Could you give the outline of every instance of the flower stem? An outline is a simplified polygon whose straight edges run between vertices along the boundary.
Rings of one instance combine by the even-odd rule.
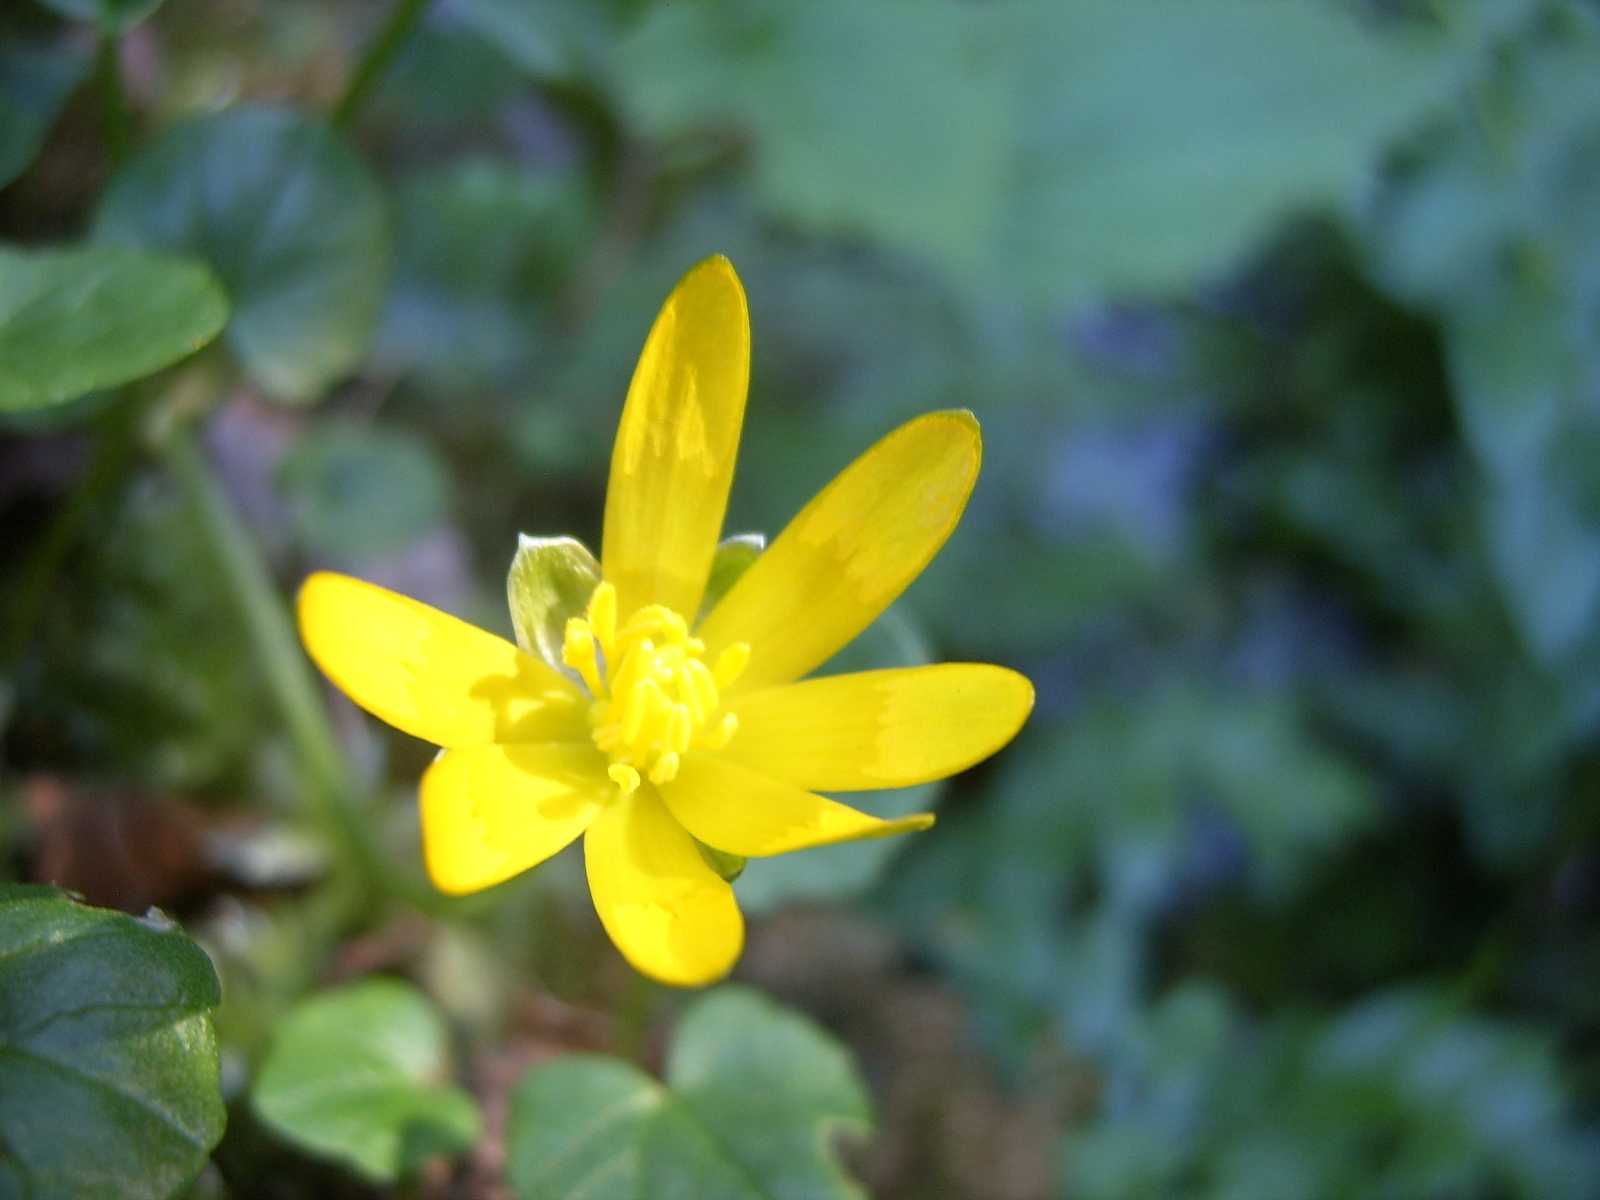
[[[397,0],[385,24],[367,48],[343,94],[333,109],[332,119],[335,124],[346,127],[351,124],[373,89],[386,72],[422,17],[429,0]]]
[[[651,980],[634,971],[620,999],[613,1023],[612,1051],[617,1057],[643,1065],[646,1054],[646,1035],[652,1010],[657,996],[657,987]]]
[[[379,864],[360,821],[348,804],[354,792],[339,745],[327,720],[326,709],[283,604],[252,538],[235,513],[188,428],[177,422],[167,433],[162,450],[167,466],[185,492],[246,632],[257,664],[306,771],[315,813],[336,847],[343,882],[354,887],[354,900],[374,896],[380,879]]]
[[[120,40],[115,34],[101,33],[97,44],[96,75],[101,98],[102,116],[107,153],[113,167],[119,165],[126,157],[130,144],[130,120],[122,77],[120,58]]]

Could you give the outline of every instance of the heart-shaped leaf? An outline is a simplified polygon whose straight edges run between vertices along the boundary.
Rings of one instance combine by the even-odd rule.
[[[730,985],[699,999],[684,1015],[667,1065],[665,1085],[624,1061],[602,1056],[568,1055],[530,1070],[514,1092],[506,1135],[508,1179],[520,1200],[575,1200],[579,1197],[626,1196],[647,1200],[688,1197],[709,1200],[859,1200],[863,1193],[844,1173],[830,1150],[828,1134],[841,1130],[864,1132],[871,1124],[870,1102],[848,1051],[806,1019],[749,990]]]
[[[97,235],[105,242],[188,250],[210,263],[234,303],[226,341],[255,380],[275,397],[290,401],[311,401],[360,363],[374,331],[386,287],[390,240],[380,191],[363,164],[329,125],[286,110],[245,106],[195,120],[174,128],[115,176],[98,212]]]
[[[308,998],[282,1020],[251,1093],[261,1118],[289,1140],[314,1153],[341,1160],[373,1180],[392,1183],[431,1156],[460,1152],[474,1143],[481,1125],[477,1106],[469,1095],[447,1083],[447,1030],[430,1001],[416,989],[398,980],[374,978]]]
[[[62,404],[91,391],[131,381],[177,361],[209,342],[227,321],[227,301],[208,270],[198,262],[115,247],[93,246],[60,250],[26,251],[0,247],[0,411],[15,412]]]
[[[218,1058],[210,1011],[221,1000],[217,977],[205,953],[164,918],[139,919],[77,904],[51,887],[0,886],[0,1196],[58,1200],[162,1200],[196,1176],[222,1133],[225,1117],[218,1081]]]

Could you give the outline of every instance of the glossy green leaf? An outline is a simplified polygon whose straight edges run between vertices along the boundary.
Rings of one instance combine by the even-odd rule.
[[[507,1134],[507,1176],[519,1200],[577,1200],[581,1197],[629,1197],[635,1200],[857,1200],[865,1194],[843,1171],[831,1152],[831,1138],[840,1131],[863,1133],[871,1127],[870,1102],[849,1053],[810,1022],[746,988],[728,986],[697,1000],[683,1015],[661,1084],[627,1062],[599,1056],[567,1055],[532,1069],[514,1090]]]
[[[478,1138],[481,1123],[477,1107],[468,1093],[449,1085],[447,1029],[429,1000],[412,986],[393,979],[375,978],[309,997],[282,1018],[252,1091],[253,1104],[263,1120],[285,1138],[313,1153],[340,1160],[372,1180],[390,1182],[408,1174],[429,1157],[462,1152]]]
[[[52,43],[21,41],[0,43],[0,188],[13,180],[33,161],[58,113],[87,70],[91,58],[79,48],[65,42]]]
[[[62,404],[99,388],[113,387],[147,375],[198,350],[215,336],[227,319],[227,302],[208,270],[198,262],[118,248],[93,247],[32,251],[0,247],[0,411],[30,410]]]
[[[218,1058],[210,1012],[221,1000],[217,977],[205,952],[157,913],[142,919],[77,904],[52,888],[0,884],[0,1196],[45,1200],[163,1200],[196,1176],[223,1132],[225,1116],[218,1082]]]
[[[107,32],[120,33],[139,23],[161,6],[164,0],[40,0],[44,4],[70,18],[94,23]]]
[[[544,661],[559,670],[567,670],[562,657],[567,620],[583,615],[601,576],[599,563],[585,545],[570,537],[536,538],[522,535],[507,576],[507,597],[517,641],[524,650],[539,654]]]
[[[449,512],[450,481],[429,442],[400,429],[330,420],[317,426],[291,450],[279,467],[283,494],[305,543],[342,563],[399,550],[440,525]]]
[[[117,174],[103,197],[96,224],[97,236],[105,242],[176,249],[194,253],[209,263],[231,296],[233,311],[227,343],[260,386],[282,401],[312,401],[360,364],[377,323],[388,272],[389,237],[381,193],[363,163],[328,124],[286,110],[244,106],[175,126]]]

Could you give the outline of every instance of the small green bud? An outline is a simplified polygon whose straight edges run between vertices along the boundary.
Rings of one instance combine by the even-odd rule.
[[[747,861],[745,857],[721,851],[697,840],[695,844],[705,862],[722,878],[730,883],[737,879],[745,868]]]
[[[581,615],[601,578],[600,565],[584,544],[570,537],[534,538],[522,534],[507,576],[507,595],[517,642],[526,651],[537,654],[556,670],[568,671],[561,658],[567,619]]]
[[[765,548],[765,535],[758,533],[745,533],[730,537],[721,542],[716,549],[701,605],[700,618],[704,617],[731,588]]]

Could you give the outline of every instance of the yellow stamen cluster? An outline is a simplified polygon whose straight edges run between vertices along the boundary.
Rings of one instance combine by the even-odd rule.
[[[732,684],[749,662],[749,645],[741,642],[726,648],[711,667],[702,660],[706,644],[691,635],[683,616],[661,605],[644,606],[618,629],[617,596],[613,584],[598,584],[583,616],[569,619],[564,630],[563,662],[577,672],[594,699],[590,710],[591,734],[596,745],[611,759],[608,774],[625,795],[635,791],[643,778],[662,785],[677,777],[682,755],[694,747],[716,750],[726,745],[737,730],[737,717],[729,712],[714,720],[720,705],[720,690]]]

